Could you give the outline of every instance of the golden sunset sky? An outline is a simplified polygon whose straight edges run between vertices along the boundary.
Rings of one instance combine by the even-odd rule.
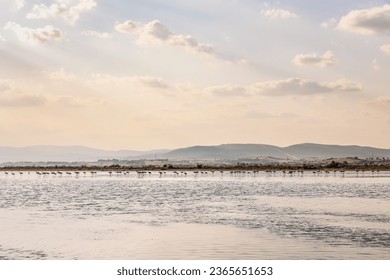
[[[142,1],[96,0],[4,1],[0,1],[0,146],[61,145],[84,145],[97,148],[142,150],[228,143],[259,143],[283,146],[307,142],[331,144],[372,146],[390,148],[390,1],[328,0],[257,1],[253,0],[146,0]]]

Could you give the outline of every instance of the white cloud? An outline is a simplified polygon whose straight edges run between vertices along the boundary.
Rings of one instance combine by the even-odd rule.
[[[253,84],[249,88],[250,91],[255,94],[264,95],[309,95],[321,93],[340,92],[349,92],[358,91],[362,90],[362,86],[358,83],[346,80],[340,80],[332,82],[319,82],[311,81],[306,79],[294,78],[290,78],[285,80],[276,80]]]
[[[296,95],[310,95],[337,92],[347,92],[362,91],[362,86],[358,83],[346,80],[340,80],[329,82],[317,82],[305,79],[295,78],[290,78],[285,80],[274,80],[252,84],[247,86],[233,85],[229,84],[206,88],[204,92],[209,93],[214,95],[223,97],[256,95],[271,96]]]
[[[372,68],[376,71],[380,70],[380,66],[377,60],[375,58],[372,62]]]
[[[27,27],[23,27],[16,23],[12,22],[8,22],[5,26],[4,28],[7,29],[14,31],[20,39],[24,40],[31,41],[42,44],[47,42],[50,41],[58,41],[63,39],[63,35],[61,30],[57,28],[50,26],[46,26],[42,28],[33,29]]]
[[[362,34],[370,34],[379,33],[390,34],[390,5],[387,4],[382,6],[366,9],[358,10],[354,10],[350,12],[346,15],[341,18],[337,28],[343,30],[355,33]]]
[[[327,87],[325,87],[316,82],[311,81],[297,78],[291,78],[284,80],[276,80],[259,83],[257,83],[251,86],[251,91],[257,94],[264,95],[279,95],[300,94],[308,94],[329,92],[331,90]]]
[[[227,97],[234,96],[246,96],[248,93],[247,88],[242,86],[241,86],[229,84],[226,85],[210,87],[206,88],[205,91],[214,95],[219,96],[223,96]]]
[[[154,39],[162,41],[166,41],[167,40],[174,35],[173,34],[165,25],[164,25],[159,21],[158,20],[154,20],[154,21],[148,23],[143,26],[143,30],[142,31],[143,35],[147,35],[150,39]]]
[[[334,18],[332,18],[327,21],[321,23],[321,27],[326,28],[332,28],[337,26],[337,20]]]
[[[89,36],[87,37],[92,37],[102,39],[106,39],[111,37],[112,35],[109,33],[93,31],[94,30],[90,30],[82,32],[82,35]]]
[[[330,66],[336,63],[333,52],[332,51],[328,51],[324,53],[322,57],[314,53],[310,54],[299,54],[294,57],[293,62],[294,64],[299,65],[313,65],[319,67],[325,67]]]
[[[104,74],[94,74],[93,79],[87,82],[90,86],[101,88],[110,88],[114,87],[121,88],[125,91],[139,90],[140,91],[152,89],[155,92],[159,92],[165,94],[174,94],[180,92],[188,92],[195,96],[204,94],[219,97],[248,97],[257,95],[270,96],[305,95],[313,95],[327,93],[354,92],[362,90],[362,86],[358,83],[344,79],[328,82],[318,82],[305,79],[295,78],[291,78],[283,80],[274,80],[246,85],[229,84],[219,85],[203,88],[198,88],[192,85],[188,85],[183,88],[183,85],[176,83],[171,83],[159,77],[145,76],[116,76]]]
[[[356,82],[347,80],[345,79],[341,79],[336,81],[330,82],[321,83],[321,85],[327,88],[329,88],[330,91],[337,91],[350,92],[354,92],[363,90],[363,86],[360,84]]]
[[[159,77],[145,76],[112,76],[114,75],[96,73],[92,75],[93,79],[87,82],[90,85],[96,86],[103,85],[112,85],[127,88],[150,89],[158,89],[163,90],[167,89],[172,88],[172,85],[163,79]]]
[[[262,9],[261,14],[268,18],[273,19],[291,19],[298,18],[298,16],[294,13],[290,11],[283,9],[266,9],[268,10],[263,10]]]
[[[145,86],[153,88],[166,89],[170,87],[169,83],[162,79],[163,78],[155,77],[146,76],[142,77],[135,77],[134,80],[139,83]]]
[[[25,5],[25,0],[16,0],[14,1],[15,3],[15,8],[18,10],[22,9]]]
[[[76,23],[79,19],[82,14],[91,10],[97,6],[96,0],[58,0],[57,2],[52,4],[48,6],[44,4],[34,5],[32,10],[33,11],[26,15],[28,19],[47,19],[59,17],[63,18],[67,22],[72,25]]]
[[[380,47],[381,51],[382,51],[387,54],[390,54],[390,44],[386,44],[388,45],[383,45]]]
[[[170,45],[182,47],[190,51],[195,52],[200,54],[213,55],[215,51],[211,45],[197,42],[194,38],[188,35],[175,34],[159,21],[155,20],[146,24],[140,26],[136,23],[130,20],[125,22],[116,24],[115,28],[118,32],[136,34],[139,38],[138,42],[142,44],[143,43],[164,43]]]
[[[5,42],[6,41],[1,35],[0,38],[0,42]]]
[[[115,29],[119,32],[124,33],[135,33],[138,31],[138,27],[137,23],[134,22],[130,20],[129,20],[122,23],[118,23],[115,25]]]

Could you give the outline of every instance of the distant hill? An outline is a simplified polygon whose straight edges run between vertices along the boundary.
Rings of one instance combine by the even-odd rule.
[[[381,157],[390,157],[390,149],[382,149],[371,147],[358,146],[354,145],[350,146],[332,145],[325,145],[309,143],[304,144],[300,144],[294,145],[284,148],[285,152],[293,155],[298,158],[316,157],[321,158],[333,158],[356,157],[360,158]]]
[[[129,150],[110,151],[81,146],[30,146],[28,147],[0,147],[0,162],[41,162],[39,161],[48,162],[64,162],[87,161],[96,161],[100,159],[122,159],[136,157],[146,154],[165,153],[170,150],[137,151]]]
[[[368,158],[373,156],[376,157],[390,157],[390,149],[382,149],[370,147],[352,146],[328,145],[306,143],[284,147],[280,147],[271,145],[253,144],[227,144],[216,146],[196,146],[174,150],[169,152],[162,156],[169,159],[236,159],[262,157],[268,156],[269,157],[294,159],[311,158],[336,158],[351,157]]]
[[[248,158],[269,157],[284,159],[321,158],[319,159],[354,157],[362,158],[377,157],[390,157],[390,149],[382,149],[370,147],[329,145],[306,143],[284,147],[280,147],[271,145],[255,144],[226,144],[215,146],[196,146],[172,150],[163,150],[141,151],[126,150],[112,151],[91,148],[83,146],[34,146],[18,148],[12,147],[0,147],[0,163],[9,162],[75,162],[79,161],[92,162],[101,159],[116,159],[120,160],[151,159],[157,158],[162,159],[221,159],[232,160]]]
[[[260,156],[267,156],[279,158],[285,158],[286,154],[279,147],[270,145],[254,144],[225,144],[217,146],[196,146],[174,150],[167,153],[163,156],[169,159],[186,159],[190,158],[199,159],[231,159],[248,158],[252,158]]]

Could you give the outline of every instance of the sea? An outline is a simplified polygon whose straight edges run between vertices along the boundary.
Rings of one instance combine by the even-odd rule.
[[[125,172],[120,171],[72,172],[2,172],[0,174],[0,260],[161,260],[206,260],[210,259],[231,260],[372,260],[390,260],[390,172],[365,171],[327,172],[312,171],[298,172],[207,171]]]

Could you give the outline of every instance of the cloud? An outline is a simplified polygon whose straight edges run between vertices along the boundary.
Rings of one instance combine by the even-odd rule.
[[[11,90],[12,86],[12,82],[9,80],[0,80],[0,94],[5,92]]]
[[[214,95],[219,96],[224,96],[228,97],[237,96],[244,96],[248,95],[248,91],[246,87],[236,85],[228,84],[226,85],[210,87],[206,88],[205,91]]]
[[[386,96],[380,96],[376,98],[371,100],[366,101],[365,104],[374,109],[377,110],[388,112],[389,112],[390,108],[390,97]]]
[[[27,91],[32,91],[32,87],[21,87],[19,86],[25,83],[23,81],[5,80],[0,80],[0,107],[38,107],[46,105],[50,105],[51,108],[54,105],[59,105],[67,107],[89,107],[105,105],[106,104],[105,100],[97,98],[89,98],[85,96],[57,95],[58,94],[52,95],[47,93],[41,94],[36,94]],[[44,72],[49,78],[55,81],[67,81],[76,79],[75,75],[66,74],[62,68],[59,71],[50,73]],[[72,95],[72,92],[67,93]]]
[[[319,82],[298,78],[291,78],[283,80],[274,80],[263,82],[255,83],[248,85],[241,85],[231,84],[219,85],[203,88],[198,88],[192,85],[188,85],[184,86],[178,83],[171,83],[159,77],[145,76],[116,76],[104,74],[93,74],[93,79],[87,82],[91,86],[102,89],[107,87],[109,88],[116,87],[128,91],[137,90],[141,91],[151,89],[155,92],[166,94],[171,94],[187,92],[194,96],[205,95],[211,95],[217,97],[247,97],[259,95],[266,96],[310,95],[326,93],[351,92],[358,92],[364,88],[358,83],[344,79],[328,82]]]
[[[33,29],[27,27],[23,27],[16,23],[12,22],[8,22],[5,26],[4,28],[7,29],[14,31],[20,39],[24,40],[31,41],[41,44],[45,43],[49,41],[58,41],[63,39],[63,35],[61,30],[57,28],[50,26],[46,26],[42,28]]]
[[[160,77],[144,76],[112,76],[114,75],[96,73],[92,75],[93,79],[90,81],[88,81],[88,84],[93,85],[111,85],[128,88],[148,88],[164,90],[174,87],[169,83]]]
[[[65,82],[73,80],[76,78],[75,75],[66,73],[64,69],[62,68],[61,67],[58,71],[50,72],[51,73],[46,73],[50,80],[56,81],[59,82]]]
[[[143,76],[145,77],[134,77],[133,80],[145,86],[152,88],[166,89],[170,87],[170,85],[166,81],[161,78],[157,77]]]
[[[332,28],[337,26],[337,20],[334,18],[332,18],[327,21],[321,23],[321,27],[326,28]]]
[[[137,23],[134,22],[130,20],[129,20],[122,23],[118,23],[115,25],[115,29],[119,32],[124,33],[135,33],[138,31],[138,27]]]
[[[251,87],[251,91],[257,94],[262,95],[280,95],[301,94],[305,94],[322,93],[332,91],[329,87],[324,86],[319,83],[308,80],[301,79],[297,78],[290,78],[285,80],[276,80],[259,83],[253,84]]]
[[[67,108],[72,107],[77,108],[84,107],[88,107],[101,106],[106,104],[105,100],[94,98],[83,98],[71,96],[61,96],[53,100],[53,104],[56,104],[67,107]]]
[[[160,41],[165,41],[173,37],[173,34],[167,27],[157,20],[148,23],[144,25],[143,29],[143,33],[150,36],[153,39],[162,40]]]
[[[47,19],[61,17],[70,24],[73,25],[77,22],[82,14],[91,10],[97,6],[96,0],[58,0],[57,2],[48,6],[44,4],[34,5],[32,11],[26,17],[29,19]]]
[[[261,119],[284,119],[288,118],[288,119],[301,117],[299,115],[292,113],[285,112],[271,113],[255,111],[250,111],[246,113],[246,116],[250,118]]]
[[[128,33],[138,35],[138,42],[142,44],[147,43],[163,43],[168,45],[177,46],[181,47],[185,49],[196,53],[208,55],[214,55],[214,50],[212,45],[197,42],[192,36],[188,35],[175,34],[159,21],[157,20],[152,21],[143,25],[140,25],[130,20],[125,22],[116,24],[115,27],[116,30],[121,33]]]
[[[380,48],[381,51],[387,54],[390,54],[390,44],[386,44],[388,45],[382,45]]]
[[[298,16],[294,13],[290,11],[283,9],[268,9],[266,10],[262,10],[261,13],[264,16],[271,19],[291,19],[298,18]]]
[[[258,83],[252,85],[248,88],[252,93],[262,95],[309,95],[321,93],[342,92],[346,92],[361,91],[363,87],[359,84],[351,81],[345,80],[340,80],[332,82],[321,82],[323,83],[297,78],[290,78],[285,80],[277,80]]]
[[[0,96],[0,107],[28,107],[41,106],[45,104],[46,104],[47,100],[45,97],[37,95],[23,94],[9,94],[11,95]]]
[[[310,54],[299,54],[294,57],[293,62],[294,64],[299,65],[313,65],[319,67],[327,67],[332,65],[336,63],[336,60],[334,59],[334,55],[332,51],[328,51],[324,53],[322,57],[321,57],[314,53]]]
[[[46,103],[46,98],[38,95],[26,94],[22,93],[17,89],[15,87],[15,83],[10,80],[0,80],[0,107],[21,107],[36,106],[40,106]]]
[[[373,69],[376,71],[379,71],[380,70],[380,66],[377,60],[375,59],[374,59],[371,64]]]
[[[341,79],[339,80],[331,82],[321,83],[319,83],[323,86],[328,88],[332,91],[355,92],[357,92],[363,90],[363,86],[360,84],[356,82],[347,80],[345,79]]]
[[[387,4],[382,6],[366,9],[358,10],[354,10],[350,12],[346,15],[341,18],[337,28],[343,30],[355,33],[362,34],[373,34],[377,33],[390,34],[390,5]]]
[[[204,92],[223,97],[259,95],[268,96],[277,96],[300,95],[310,95],[337,92],[353,92],[362,90],[362,86],[358,83],[346,80],[340,80],[329,82],[318,82],[297,78],[291,78],[284,80],[274,80],[252,84],[247,86],[233,85],[229,84],[206,88]]]
[[[0,38],[0,42],[5,42],[6,41],[1,35]]]
[[[102,39],[106,39],[111,37],[112,35],[109,33],[93,31],[94,30],[90,30],[82,32],[82,35],[86,36],[91,37]]]
[[[16,10],[18,10],[22,9],[25,5],[25,0],[15,0],[14,3]]]

